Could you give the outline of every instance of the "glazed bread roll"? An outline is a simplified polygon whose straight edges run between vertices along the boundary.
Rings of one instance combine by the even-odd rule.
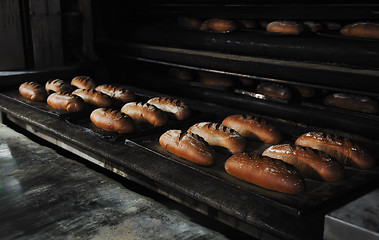
[[[283,85],[275,83],[263,82],[258,85],[256,89],[257,93],[265,95],[270,97],[277,98],[285,100],[289,100],[291,99],[293,94],[289,88]]]
[[[214,160],[214,154],[213,150],[205,140],[199,136],[195,134],[188,132],[184,132],[180,130],[170,130],[162,134],[158,141],[162,147],[169,152],[177,156],[185,159],[192,162],[200,165],[209,166],[213,164]]]
[[[234,31],[238,29],[238,27],[235,21],[231,20],[214,18],[213,19],[209,19],[205,21],[201,24],[201,28],[206,29],[208,29],[217,32],[227,32]]]
[[[72,94],[81,97],[84,101],[84,102],[100,107],[110,107],[112,104],[112,98],[109,96],[101,92],[97,91],[94,89],[82,89],[80,88],[73,91]]]
[[[127,103],[122,107],[121,112],[122,112],[128,115],[134,120],[138,122],[146,122],[156,127],[157,126],[162,126],[166,124],[167,120],[167,116],[164,112],[157,108],[155,106],[148,103],[136,102],[129,102],[131,103]]]
[[[342,35],[358,37],[373,38],[378,39],[379,37],[379,24],[377,23],[361,22],[357,22],[359,23],[355,23],[349,24],[343,27],[340,31]]]
[[[92,79],[91,77],[87,76],[77,76],[72,79],[71,84],[72,85],[80,89],[92,89],[96,88],[96,84],[95,83]]]
[[[329,182],[336,182],[342,180],[344,177],[344,169],[342,165],[336,160],[332,158],[327,154],[317,150],[311,148],[298,146],[292,146],[289,144],[282,144],[280,145],[274,145],[266,149],[261,155],[264,156],[276,159],[282,160],[294,166],[299,170],[303,177],[318,180]]]
[[[54,93],[50,95],[47,99],[47,104],[55,109],[68,111],[69,112],[78,112],[82,111],[85,107],[85,102],[79,96],[58,92],[60,93]]]
[[[104,84],[96,87],[95,90],[102,92],[105,94],[109,95],[109,96],[118,100],[124,103],[130,102],[135,100],[136,97],[134,93],[131,91],[123,88],[108,84]]]
[[[135,125],[132,119],[127,115],[117,110],[102,108],[98,108],[93,111],[90,116],[90,120],[98,127],[104,130],[113,132],[124,133],[129,133],[134,131],[135,129]]]
[[[329,95],[325,97],[324,102],[325,105],[333,106],[335,107],[356,111],[363,112],[371,114],[376,114],[378,111],[378,102],[374,100],[372,100],[365,96],[360,96],[351,94],[343,93],[335,93]]]
[[[266,27],[266,31],[268,32],[272,32],[286,34],[291,34],[295,35],[301,33],[303,30],[303,26],[293,21],[272,21],[274,22],[270,22]]]
[[[47,94],[45,90],[41,84],[33,82],[26,82],[22,84],[21,84],[19,88],[19,93],[24,97],[33,101],[45,101],[47,97]]]
[[[184,102],[179,100],[166,97],[156,97],[151,99],[146,102],[152,105],[165,112],[167,112],[173,114],[177,120],[184,120],[189,118],[191,114],[191,110],[190,109]]]
[[[45,88],[46,90],[49,94],[54,92],[71,93],[73,89],[68,83],[63,80],[59,79],[53,79],[55,80],[50,80],[46,83]]]
[[[280,160],[274,159],[267,157],[260,156],[256,154],[242,153],[231,156],[225,163],[225,168],[226,172],[235,177],[245,181],[267,189],[289,194],[298,194],[304,192],[306,188],[304,179],[295,167]]]
[[[367,150],[345,138],[334,136],[320,132],[308,132],[298,137],[295,143],[297,145],[308,147],[322,151],[339,161],[342,165],[363,169],[369,169],[375,166],[376,162]]]
[[[244,137],[254,139],[258,139],[266,143],[275,144],[279,143],[282,139],[281,133],[277,128],[272,125],[268,124],[265,120],[252,117],[248,115],[231,115],[223,120],[222,125],[226,126],[236,131]]]
[[[242,152],[245,150],[247,144],[245,139],[237,132],[230,128],[218,123],[205,122],[201,122],[194,125],[189,128],[188,131],[198,135],[201,137],[212,146],[218,146],[226,148],[230,153],[234,154]]]

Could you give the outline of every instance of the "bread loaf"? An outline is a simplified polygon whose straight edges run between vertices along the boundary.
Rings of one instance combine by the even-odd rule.
[[[69,112],[78,112],[82,111],[85,107],[85,103],[84,102],[81,98],[75,95],[67,94],[59,92],[60,93],[54,93],[50,95],[47,99],[47,104],[55,109],[68,111]]]
[[[80,97],[87,103],[100,107],[110,107],[112,104],[112,98],[109,96],[101,92],[97,91],[94,89],[82,89],[80,88],[73,91],[72,94]]]
[[[362,112],[373,114],[376,114],[378,111],[378,102],[374,100],[372,100],[365,96],[360,96],[352,94],[342,93],[335,93],[329,95],[325,97],[324,102],[325,105],[332,106],[345,109]]]
[[[266,27],[266,31],[268,32],[272,32],[286,34],[293,34],[295,35],[300,33],[303,32],[303,26],[293,21],[272,21],[274,22],[270,22]]]
[[[342,164],[346,166],[350,166],[362,169],[368,169],[374,167],[376,163],[375,159],[373,158],[367,150],[360,146],[352,142],[346,138],[341,138],[337,136],[334,136],[320,132],[308,132],[298,137],[295,143],[297,145],[308,147],[322,151],[339,161]]]
[[[276,159],[282,160],[294,166],[299,170],[303,177],[318,180],[329,182],[336,182],[342,180],[344,177],[344,169],[342,165],[336,160],[332,158],[325,153],[311,148],[298,146],[299,145],[293,146],[289,144],[283,144],[279,145],[274,145],[266,149],[261,155],[264,156]]]
[[[194,125],[189,128],[188,131],[198,135],[201,137],[212,146],[218,146],[226,148],[230,153],[234,154],[239,153],[244,151],[246,147],[246,140],[237,132],[230,128],[218,123],[205,122],[201,122]]]
[[[71,93],[73,89],[68,83],[63,80],[59,79],[53,79],[55,80],[50,80],[46,83],[45,88],[48,94],[55,92],[70,93]]]
[[[118,100],[124,103],[130,102],[135,100],[136,97],[134,93],[131,91],[123,88],[108,84],[104,84],[96,87],[95,90],[102,92],[105,94],[109,95],[109,96]]]
[[[268,124],[265,120],[252,117],[248,115],[231,115],[223,120],[222,125],[226,126],[236,131],[244,137],[252,139],[258,139],[266,143],[275,144],[279,143],[282,139],[281,133],[277,128],[272,125]]]
[[[130,116],[134,120],[138,122],[146,122],[154,126],[162,126],[166,124],[167,120],[167,116],[164,112],[157,108],[155,106],[148,103],[136,102],[129,102],[131,103],[127,103],[122,107],[121,112],[122,112]]]
[[[179,100],[166,97],[156,97],[151,99],[146,102],[153,105],[162,111],[167,112],[173,114],[177,120],[184,120],[189,118],[191,114],[191,110],[190,109],[184,102]]]
[[[292,98],[292,94],[291,90],[287,87],[283,85],[274,83],[264,82],[258,85],[256,89],[257,93],[265,95],[270,97],[277,98],[285,100],[289,100]]]
[[[25,82],[19,86],[19,93],[24,97],[33,101],[39,101],[41,102],[46,100],[47,96],[47,94],[45,90],[41,84],[33,82]]]
[[[91,122],[95,124],[98,127],[104,130],[113,132],[124,133],[130,133],[134,131],[135,130],[135,126],[133,120],[127,115],[117,110],[103,108],[100,108],[96,109],[91,113],[90,118]]]
[[[177,156],[185,159],[192,162],[200,165],[209,166],[213,164],[214,160],[214,154],[213,150],[205,140],[199,136],[195,134],[188,132],[184,132],[180,130],[170,130],[161,135],[159,139],[160,145],[169,152]]]
[[[234,31],[238,29],[238,26],[235,21],[231,20],[214,18],[213,19],[209,19],[205,21],[201,24],[201,28],[204,29],[208,29],[217,32],[229,32]]]
[[[354,23],[346,25],[339,31],[342,35],[358,37],[372,38],[377,39],[379,38],[379,24],[377,23],[363,22],[357,22],[359,23]]]
[[[71,84],[72,85],[80,89],[94,89],[96,88],[96,84],[95,83],[92,79],[91,77],[87,76],[77,76],[72,79]]]
[[[231,156],[225,163],[225,168],[226,172],[235,177],[245,181],[267,189],[290,194],[298,194],[304,192],[306,188],[304,179],[296,168],[291,165],[279,160],[274,159],[267,157],[260,156],[256,154],[241,153]]]

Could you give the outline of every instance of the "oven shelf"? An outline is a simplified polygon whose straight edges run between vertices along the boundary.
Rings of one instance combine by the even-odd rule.
[[[124,16],[125,11],[136,17],[171,17],[180,16],[203,17],[213,17],[234,18],[238,19],[245,18],[278,19],[360,19],[364,18],[375,19],[379,18],[377,13],[379,9],[379,5],[368,1],[343,3],[330,1],[326,4],[319,1],[253,1],[241,0],[235,1],[231,0],[223,1],[208,0],[204,1],[200,0],[182,1],[166,0],[154,1],[148,0],[129,2],[121,1],[112,2],[112,16],[115,10],[124,11],[120,15]],[[103,10],[107,9],[107,5],[101,5],[100,1],[98,8]]]
[[[295,61],[264,58],[208,51],[194,50],[176,47],[171,47],[159,46],[148,44],[141,44],[119,41],[110,41],[106,40],[97,42],[97,51],[111,62],[117,65],[117,59],[135,59],[141,61],[156,63],[177,67],[183,67],[195,70],[208,71],[225,74],[250,77],[259,80],[270,81],[295,85],[300,85],[319,88],[349,92],[359,94],[375,96],[379,96],[377,89],[379,89],[379,70],[357,69],[337,66]]]

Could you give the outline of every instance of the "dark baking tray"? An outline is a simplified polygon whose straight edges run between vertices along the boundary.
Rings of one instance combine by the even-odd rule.
[[[170,160],[183,165],[200,172],[234,187],[241,189],[246,193],[266,200],[268,204],[273,206],[298,217],[319,213],[320,211],[326,213],[330,208],[357,194],[362,191],[376,185],[379,178],[379,166],[369,170],[361,170],[349,167],[345,167],[346,173],[345,179],[336,183],[329,183],[306,179],[307,191],[298,195],[291,195],[268,190],[252,184],[240,180],[226,173],[224,169],[224,163],[231,154],[227,153],[224,149],[216,147],[216,159],[214,164],[210,167],[200,166],[178,157],[166,151],[159,143],[158,139],[163,132],[157,132],[150,135],[133,139],[133,141],[150,151],[152,151]],[[280,143],[294,143],[297,137],[306,132],[311,131],[321,131],[352,138],[356,142],[364,146],[369,149],[373,156],[376,157],[379,151],[378,144],[370,140],[345,132],[328,129],[317,128],[277,119],[270,119],[267,121],[278,127],[284,136],[284,140]],[[249,140],[246,151],[261,154],[270,144],[263,143],[259,141]],[[226,115],[221,116],[215,116],[211,121],[220,123]],[[189,126],[184,126],[178,129],[186,131]]]
[[[71,116],[84,116],[90,113],[93,109],[93,107],[89,105],[86,105],[86,107],[83,111],[79,112],[69,112],[62,110],[55,109],[51,107],[45,102],[40,102],[32,101],[20,95],[20,93],[16,90],[12,91],[10,91],[2,93],[0,93],[0,95],[6,98],[18,103],[26,106],[42,113],[47,114],[51,116],[59,119],[63,119],[68,117]]]
[[[379,43],[379,39],[362,37],[348,36],[340,34],[339,31],[319,31],[321,32],[317,32],[317,35],[324,37],[327,37],[339,39],[346,40],[361,41],[363,45],[366,42],[374,42],[378,44]]]
[[[211,50],[255,56],[262,56],[286,59],[290,59],[314,62],[319,62],[328,64],[332,63],[359,67],[378,68],[377,59],[379,56],[379,47],[376,41],[365,41],[361,39],[343,36],[337,37],[333,37],[315,34],[285,35],[283,34],[269,33],[264,30],[258,30],[247,32],[238,31],[225,34],[220,34],[184,29],[172,26],[160,26],[152,24],[147,25],[133,26],[126,36],[119,36],[122,40],[141,42],[167,46],[179,46],[193,49],[206,50]]]
[[[204,120],[208,119],[210,115],[193,109],[191,109],[191,117],[188,119],[179,121],[174,119],[168,115],[168,120],[166,124],[162,126],[155,127],[147,123],[135,123],[136,127],[136,131],[129,133],[120,133],[108,131],[99,128],[92,123],[89,116],[71,116],[66,118],[66,122],[67,122],[73,126],[82,129],[82,131],[92,134],[98,138],[109,141],[119,141],[127,139],[131,140],[139,137],[148,136],[157,132],[162,132],[168,129],[183,126],[190,125],[198,121]]]

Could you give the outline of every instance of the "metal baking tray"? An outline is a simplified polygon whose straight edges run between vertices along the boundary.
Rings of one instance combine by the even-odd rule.
[[[363,190],[367,189],[376,184],[379,178],[379,166],[369,170],[361,170],[350,167],[345,167],[346,175],[345,179],[336,183],[330,183],[306,179],[307,190],[303,193],[298,195],[291,195],[277,192],[265,189],[238,179],[226,173],[224,169],[224,163],[231,154],[224,149],[216,147],[216,156],[214,165],[208,167],[200,166],[167,152],[159,143],[159,137],[165,132],[161,130],[146,136],[137,137],[132,140],[147,150],[152,151],[160,155],[165,158],[200,172],[218,180],[226,184],[243,190],[246,194],[265,199],[266,203],[298,217],[301,217],[322,212],[327,212],[330,207],[336,204],[340,204],[344,198],[349,198]],[[330,129],[318,128],[277,119],[269,119],[268,122],[278,127],[283,135],[283,140],[281,143],[293,143],[298,136],[309,131],[321,131],[351,138],[356,142],[367,148],[374,157],[379,153],[379,143],[345,132]],[[248,145],[246,151],[260,154],[271,145],[258,141],[252,140],[248,140]],[[209,121],[221,123],[223,118],[231,114],[224,115],[214,115]],[[180,129],[185,131],[191,126],[185,125],[170,129]]]
[[[376,69],[379,67],[376,60],[379,55],[379,49],[377,41],[367,41],[363,39],[343,36],[333,37],[330,35],[311,34],[287,35],[267,32],[263,30],[258,30],[247,32],[234,32],[226,34],[220,34],[184,29],[168,25],[166,27],[154,24],[134,25],[124,40],[155,44],[166,46],[180,46],[193,49],[219,51],[254,56],[259,56],[272,57],[282,59],[290,59],[320,63],[327,64],[334,64],[359,68],[371,68]],[[334,33],[332,36],[338,36]]]
[[[80,128],[84,131],[94,135],[98,138],[110,141],[121,141],[126,139],[131,140],[139,137],[148,136],[157,132],[161,132],[165,130],[186,125],[190,125],[198,121],[205,120],[209,117],[209,114],[197,111],[192,109],[190,118],[185,120],[181,120],[181,121],[169,118],[166,124],[162,126],[157,126],[155,127],[147,123],[135,123],[136,127],[136,131],[129,133],[120,133],[108,131],[99,128],[92,123],[90,119],[89,115],[85,116],[70,116],[65,119],[68,123],[74,127]]]
[[[93,107],[88,104],[87,104],[85,109],[83,111],[79,112],[69,112],[62,110],[55,109],[51,107],[45,102],[39,102],[30,100],[21,96],[18,90],[11,90],[13,91],[4,92],[0,93],[1,96],[28,107],[40,112],[51,116],[60,119],[64,119],[70,116],[83,116],[89,114],[93,109]]]

